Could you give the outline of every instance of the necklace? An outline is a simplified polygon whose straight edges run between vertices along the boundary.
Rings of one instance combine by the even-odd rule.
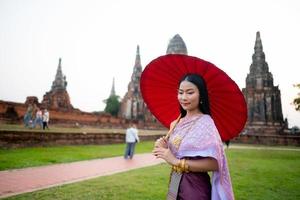
[[[185,137],[189,133],[191,129],[195,124],[197,120],[201,117],[203,116],[201,115],[198,116],[194,119],[192,123],[189,127],[185,134],[182,136],[178,135],[174,136],[174,137],[171,142],[175,147],[178,150],[182,141]]]

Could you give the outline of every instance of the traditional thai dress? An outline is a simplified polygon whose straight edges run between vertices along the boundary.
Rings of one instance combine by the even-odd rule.
[[[206,157],[210,157],[216,159],[218,163],[219,171],[212,171],[212,177],[211,181],[207,172],[187,172],[179,173],[172,170],[169,187],[168,199],[201,200],[206,200],[210,199],[215,200],[233,200],[234,198],[225,154],[223,148],[223,144],[213,120],[209,115],[195,115],[197,116],[186,117],[182,118],[178,124],[175,127],[169,138],[168,143],[170,149],[177,159],[202,159]]]

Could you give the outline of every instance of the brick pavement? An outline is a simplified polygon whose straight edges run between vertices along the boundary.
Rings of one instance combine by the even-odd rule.
[[[116,157],[103,159],[99,159],[59,164],[45,166],[11,170],[0,171],[0,198],[11,196],[23,193],[30,192],[55,186],[76,182],[105,175],[109,175],[134,169],[158,164],[164,162],[162,159],[157,159],[149,153],[145,154],[136,154],[132,160],[126,160],[122,157]]]

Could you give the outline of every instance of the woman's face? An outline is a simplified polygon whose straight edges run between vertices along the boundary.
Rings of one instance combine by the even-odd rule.
[[[183,109],[189,112],[199,110],[199,108],[198,108],[200,96],[199,91],[196,85],[188,81],[182,81],[180,84],[178,91],[178,100]]]

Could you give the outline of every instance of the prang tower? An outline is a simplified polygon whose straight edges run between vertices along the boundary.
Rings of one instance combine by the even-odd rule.
[[[62,71],[61,62],[61,58],[59,58],[59,61],[55,79],[52,83],[51,90],[44,95],[43,98],[42,102],[42,106],[49,109],[53,109],[65,111],[69,111],[73,109],[73,107],[70,102],[70,98],[66,88],[67,86],[66,76],[63,75]]]
[[[246,78],[246,87],[242,89],[244,95],[247,103],[248,109],[248,118],[247,123],[249,127],[257,127],[261,126],[266,127],[273,127],[274,130],[280,130],[284,122],[283,117],[281,103],[281,95],[278,86],[274,86],[273,81],[273,76],[269,69],[268,65],[265,59],[265,54],[263,50],[263,47],[259,31],[256,34],[256,39],[254,49],[254,53],[252,56],[252,63],[250,66],[250,72]]]

